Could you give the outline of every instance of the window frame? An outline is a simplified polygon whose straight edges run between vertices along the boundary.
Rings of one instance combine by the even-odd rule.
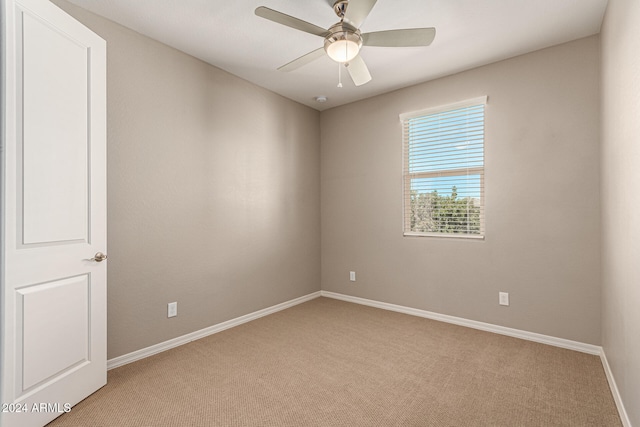
[[[408,168],[410,151],[408,145],[407,124],[408,120],[433,114],[442,113],[471,106],[484,105],[483,116],[483,130],[486,125],[486,107],[489,96],[482,96],[462,101],[428,108],[416,111],[399,114],[402,131],[402,166],[403,184],[402,188],[403,208],[403,237],[426,237],[449,238],[484,240],[486,235],[485,220],[486,203],[484,182],[485,162],[485,132],[483,132],[482,147],[483,162],[482,167],[461,168],[441,170],[428,172],[420,172],[410,173]],[[411,183],[413,179],[471,175],[480,175],[480,234],[449,233],[437,232],[422,232],[408,231],[411,227],[410,223],[411,219],[407,212],[411,205]]]

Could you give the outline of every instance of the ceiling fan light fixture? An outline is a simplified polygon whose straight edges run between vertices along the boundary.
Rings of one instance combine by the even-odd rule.
[[[349,40],[339,40],[329,44],[325,48],[327,53],[330,58],[335,61],[341,63],[345,63],[350,61],[358,55],[360,48],[356,42]]]
[[[339,23],[330,28],[330,35],[325,38],[324,48],[328,56],[333,60],[340,63],[347,63],[357,56],[362,45],[362,38],[360,35],[359,31],[350,31],[346,29]]]

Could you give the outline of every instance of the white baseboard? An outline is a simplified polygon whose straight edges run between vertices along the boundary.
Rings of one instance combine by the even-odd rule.
[[[604,349],[601,350],[600,356],[607,379],[619,414],[624,427],[632,427],[631,423],[625,408],[620,394],[617,385],[606,356]]]
[[[178,337],[170,340],[111,359],[107,360],[107,369],[109,370],[150,356],[193,341],[225,330],[259,318],[291,307],[316,298],[322,296],[319,291],[288,301],[245,315]]]
[[[321,291],[322,296],[388,310],[435,320],[499,334],[523,339],[581,352],[596,355],[600,355],[603,349],[599,346],[593,345],[536,333],[505,327],[438,313],[367,299],[326,291]]]

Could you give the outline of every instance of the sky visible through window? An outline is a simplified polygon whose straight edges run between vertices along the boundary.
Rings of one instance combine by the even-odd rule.
[[[443,196],[450,196],[455,185],[458,198],[480,198],[481,184],[481,176],[475,171],[469,171],[470,168],[482,168],[484,164],[483,144],[484,136],[484,105],[476,105],[415,118],[409,120],[409,174],[441,172],[443,176],[434,176],[411,179],[411,190],[421,193],[429,193],[436,191]]]

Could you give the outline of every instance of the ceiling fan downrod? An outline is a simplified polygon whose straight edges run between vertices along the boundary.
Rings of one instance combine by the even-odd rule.
[[[333,8],[337,16],[342,20],[344,17],[348,3],[348,0],[336,0],[333,6]]]

